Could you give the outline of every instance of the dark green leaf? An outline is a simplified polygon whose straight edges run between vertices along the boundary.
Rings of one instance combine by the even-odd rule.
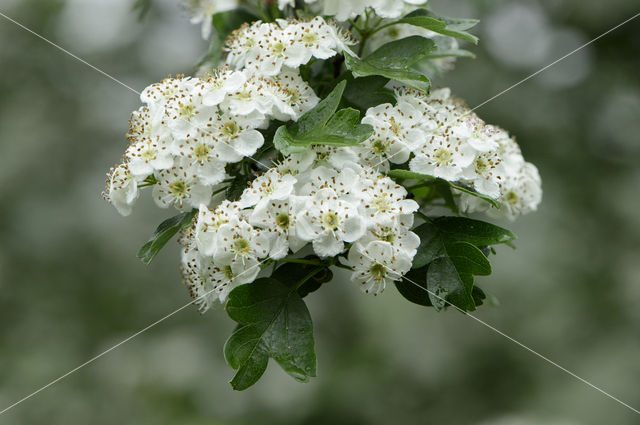
[[[413,303],[424,306],[432,306],[427,288],[426,279],[426,267],[416,270],[410,270],[401,281],[395,282],[396,287],[402,296]]]
[[[425,9],[419,9],[410,13],[396,22],[400,24],[407,24],[427,29],[440,34],[456,38],[471,42],[477,44],[479,38],[464,31],[476,25],[479,21],[472,19],[457,19],[444,17],[436,15]]]
[[[479,248],[467,242],[459,241],[448,245],[446,250],[448,256],[460,273],[469,274],[479,276],[486,276],[491,274],[491,265],[489,261]]]
[[[316,374],[316,361],[311,318],[305,304],[296,291],[296,285],[292,288],[272,278],[263,278],[252,283],[237,287],[230,294],[225,310],[233,320],[244,325],[231,336],[225,345],[225,357],[230,366],[238,371],[230,383],[235,390],[243,390],[254,384],[265,371],[268,358],[274,358],[286,372],[297,380],[305,382]]]
[[[346,85],[346,81],[341,81],[333,91],[314,108],[305,114],[295,123],[277,129],[273,142],[275,147],[281,152],[286,155],[297,152],[302,152],[314,145],[349,146],[358,145],[368,138],[373,132],[372,126],[365,124],[360,124],[360,112],[351,108],[342,109],[336,112]]]
[[[137,256],[147,265],[150,264],[153,259],[157,254],[176,233],[189,227],[191,224],[197,210],[192,210],[192,211],[179,214],[166,220],[160,224],[148,242],[143,245],[138,252]]]
[[[345,73],[347,84],[345,91],[342,98],[350,105],[355,107],[364,113],[370,108],[382,104],[388,103],[395,104],[396,100],[392,91],[384,87],[390,80],[384,77],[374,76],[359,78],[354,78],[349,73]]]
[[[487,222],[461,217],[441,217],[434,220],[433,224],[438,227],[441,234],[445,235],[447,239],[452,240],[466,241],[478,247],[502,244],[512,245],[512,241],[517,237],[510,231]]]
[[[308,264],[290,263],[286,263],[277,268],[272,275],[273,278],[290,287],[294,286],[304,279],[322,264],[321,260],[315,256],[304,257],[304,260],[317,261],[318,265],[316,266]],[[332,271],[328,267],[310,278],[302,285],[298,289],[298,295],[303,298],[320,288],[323,284],[331,281],[333,277]]]
[[[251,178],[242,174],[238,173],[232,182],[230,183],[225,192],[225,198],[231,201],[235,201],[239,200],[244,191],[249,185],[251,181]]]
[[[474,286],[473,288],[472,295],[475,305],[478,306],[483,305],[484,301],[487,297],[483,290],[479,287],[478,286]]]
[[[457,270],[452,260],[446,256],[435,260],[428,267],[426,280],[431,302],[437,310],[442,310],[449,302],[463,311],[473,311],[476,307],[472,296],[473,284],[473,276],[469,274],[464,274]]]
[[[385,44],[364,59],[357,58],[345,53],[345,63],[355,77],[380,76],[395,80],[421,91],[428,92],[430,85],[430,79],[413,67],[421,61],[425,60],[436,46],[432,40],[419,36],[412,36]]]

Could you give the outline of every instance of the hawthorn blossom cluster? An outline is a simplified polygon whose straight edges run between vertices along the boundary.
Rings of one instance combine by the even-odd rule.
[[[355,43],[347,33],[334,23],[328,23],[320,16],[307,21],[291,20],[279,20],[275,23],[263,23],[259,21],[250,25],[246,24],[232,33],[227,43],[227,63],[235,69],[247,69],[260,75],[271,76],[279,74],[283,67],[298,68],[302,65],[307,63],[313,58],[324,60],[344,51],[350,51],[348,46]]]
[[[305,0],[305,4],[309,6],[316,15],[332,16],[339,21],[344,21],[364,14],[367,8],[371,8],[379,16],[385,18],[397,18],[418,6],[426,4],[428,0]],[[224,12],[236,9],[240,6],[241,0],[187,0],[183,3],[191,15],[191,23],[202,25],[202,37],[207,40],[210,36],[212,31],[211,16],[217,13]],[[295,7],[295,0],[277,0],[280,11],[289,7]]]
[[[391,282],[400,279],[410,268],[420,240],[411,230],[413,223],[413,214],[419,207],[415,201],[406,199],[407,193],[405,189],[383,174],[358,164],[357,155],[348,147],[315,147],[303,153],[290,155],[253,181],[236,202],[225,201],[213,209],[201,206],[193,225],[184,236],[183,271],[186,284],[204,312],[217,300],[224,301],[234,287],[254,280],[265,262],[281,260],[291,254],[299,253],[308,245],[319,258],[330,258],[348,252],[342,262],[353,269],[351,280],[359,284],[364,292],[378,294]]]
[[[463,193],[459,199],[461,209],[466,212],[485,211],[494,215],[502,215],[511,219],[536,209],[542,195],[540,176],[535,166],[525,161],[517,143],[505,130],[485,123],[460,100],[450,95],[449,89],[432,90],[429,95],[403,87],[397,87],[395,91],[397,105],[383,104],[369,109],[362,122],[374,126],[374,135],[355,150],[363,163],[380,170],[387,170],[391,164],[405,164],[408,160],[408,168],[413,172],[459,183],[499,202],[503,206],[498,210],[482,199]]]
[[[257,76],[246,71],[234,71],[223,67],[207,79],[184,77],[170,78],[148,87],[142,92],[141,99],[145,105],[132,113],[128,138],[130,143],[125,153],[123,162],[110,171],[105,197],[124,215],[129,215],[142,187],[153,184],[153,198],[160,208],[174,206],[181,211],[209,204],[212,195],[227,178],[226,166],[252,156],[264,144],[264,137],[258,130],[266,127],[272,118],[287,121],[298,118],[317,104],[318,98],[296,70],[284,69],[277,76],[269,77]]]

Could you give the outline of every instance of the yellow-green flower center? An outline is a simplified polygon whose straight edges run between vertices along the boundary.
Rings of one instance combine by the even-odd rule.
[[[322,221],[323,227],[327,230],[334,231],[338,229],[340,220],[339,219],[339,218],[336,213],[331,212],[327,212],[323,217]]]
[[[241,239],[238,239],[234,242],[232,250],[237,254],[235,255],[243,256],[248,254],[250,250],[250,246],[249,242],[245,239],[243,238],[239,238]]]
[[[237,136],[240,132],[240,127],[234,122],[226,122],[222,127],[222,134],[226,137],[231,138]]]
[[[372,266],[371,267],[369,271],[372,277],[376,280],[382,280],[386,275],[386,268],[382,265],[377,263]]]
[[[186,184],[181,181],[172,182],[169,186],[170,193],[177,199],[181,199],[187,196],[188,192],[188,188]]]
[[[445,149],[439,149],[434,152],[433,157],[437,165],[447,165],[452,162],[452,158],[453,156],[451,152]]]
[[[284,230],[288,229],[290,225],[290,218],[288,214],[282,213],[277,216],[275,222],[276,220],[276,225],[280,228]]]

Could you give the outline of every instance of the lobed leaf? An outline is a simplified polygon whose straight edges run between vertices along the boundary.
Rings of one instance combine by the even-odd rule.
[[[227,362],[237,372],[230,383],[235,390],[243,390],[254,384],[262,375],[266,369],[269,357],[275,359],[285,371],[299,381],[305,382],[316,375],[316,359],[313,336],[313,327],[310,315],[302,299],[297,292],[297,284],[292,288],[272,278],[263,278],[249,284],[239,286],[230,293],[226,308],[228,315],[243,326],[234,332],[226,342],[224,351]]]
[[[413,66],[427,58],[435,48],[435,44],[432,40],[419,36],[411,36],[406,38],[390,42],[382,46],[364,59],[359,59],[345,52],[345,64],[355,77],[380,76],[397,81],[421,91],[428,92],[430,85],[430,79]]]
[[[306,113],[295,123],[279,127],[274,136],[273,142],[275,147],[285,155],[298,152],[302,152],[314,145],[347,146],[354,146],[359,144],[370,137],[373,132],[373,127],[366,124],[360,124],[360,113],[357,109],[347,108],[337,111],[341,98],[346,86],[346,81],[341,81],[330,94],[311,110]]]

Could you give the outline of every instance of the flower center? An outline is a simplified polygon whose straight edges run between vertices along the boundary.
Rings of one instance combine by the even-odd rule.
[[[208,161],[210,150],[208,146],[204,144],[199,144],[194,150],[194,155],[197,161],[202,162]]]
[[[143,150],[140,157],[146,161],[152,161],[156,159],[157,157],[157,151],[153,149],[150,148]]]
[[[443,165],[447,165],[451,163],[453,155],[452,156],[451,152],[445,149],[439,149],[435,151],[433,156],[437,166]]]
[[[381,139],[376,139],[372,144],[372,149],[375,154],[380,155],[384,154],[387,150],[389,146],[387,142]]]
[[[391,121],[390,130],[397,136],[399,135],[402,129],[399,123],[396,122],[394,118],[391,118]]]
[[[192,118],[195,114],[195,106],[193,105],[180,105],[179,113],[180,117],[185,118],[183,119],[188,119]]]
[[[188,192],[188,188],[186,184],[184,182],[180,181],[175,181],[169,185],[169,189],[171,194],[177,199],[181,199],[187,196]]]
[[[372,202],[373,207],[375,208],[377,212],[384,213],[392,212],[391,211],[391,204],[388,198],[386,197],[378,197],[380,198],[375,198]]]
[[[240,127],[234,122],[228,122],[223,125],[222,130],[222,134],[227,137],[231,138],[237,136],[240,132]]]
[[[476,161],[475,166],[476,173],[480,175],[484,175],[489,169],[489,165],[487,161],[486,160],[482,158],[478,158]]]
[[[339,225],[339,217],[333,212],[328,212],[323,216],[322,223],[325,230],[334,231],[338,229]]]
[[[244,238],[240,238],[234,242],[232,249],[236,255],[243,256],[247,255],[248,254],[250,250],[250,246],[249,242],[245,239]]]
[[[374,279],[378,281],[383,279],[386,275],[386,269],[383,265],[376,263],[369,269],[369,271],[371,275]]]
[[[519,199],[518,195],[513,191],[509,191],[506,195],[505,193],[504,199],[506,202],[512,205],[516,205],[518,203]]]
[[[309,45],[316,44],[319,38],[317,34],[311,32],[307,32],[302,38],[302,40],[304,43]]]
[[[284,54],[285,48],[284,44],[282,42],[278,42],[274,44],[271,49],[272,53],[276,56],[281,56]]]
[[[276,220],[276,225],[280,228],[284,230],[288,229],[290,225],[290,218],[288,214],[282,213],[277,216],[275,222]]]

